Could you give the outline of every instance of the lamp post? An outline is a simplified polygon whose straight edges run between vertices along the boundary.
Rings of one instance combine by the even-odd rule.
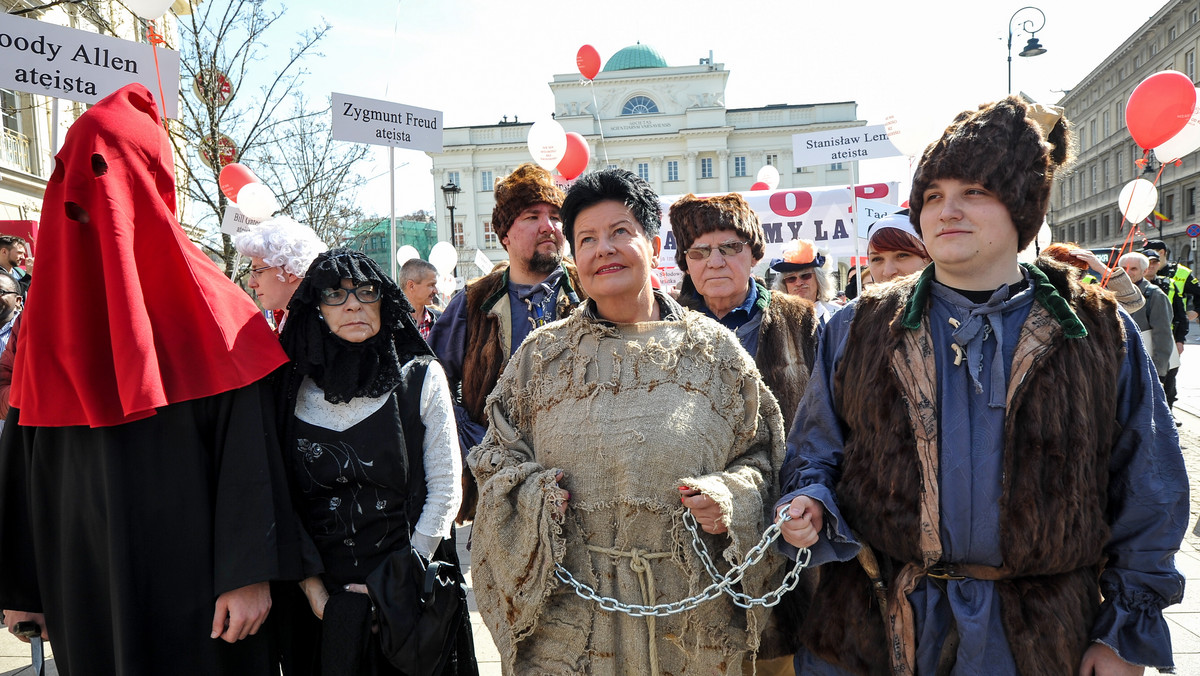
[[[462,189],[451,181],[441,187],[444,197],[445,205],[449,211],[450,225],[450,239],[451,244],[455,244],[454,237],[454,230],[455,226],[454,217],[454,213],[458,196]]]
[[[1008,33],[1008,93],[1012,94],[1012,45],[1014,32],[1013,23],[1018,14],[1025,10],[1035,10],[1040,16],[1040,21],[1034,29],[1035,19],[1025,19],[1020,24],[1020,30],[1029,34],[1030,38],[1025,47],[1018,55],[1024,57],[1032,57],[1042,54],[1047,51],[1039,42],[1036,37],[1036,33],[1044,27],[1046,19],[1044,13],[1036,7],[1028,6],[1019,9],[1010,17]]]

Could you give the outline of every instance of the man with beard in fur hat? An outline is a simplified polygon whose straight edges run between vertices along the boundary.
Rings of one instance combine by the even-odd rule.
[[[532,163],[525,163],[495,185],[492,223],[496,234],[509,255],[509,264],[468,285],[465,291],[452,299],[430,333],[427,340],[444,367],[456,403],[455,410],[460,430],[460,443],[464,453],[481,441],[486,428],[484,405],[509,358],[533,329],[566,316],[580,301],[582,293],[575,267],[564,259],[565,242],[559,211],[565,196],[548,171]],[[458,523],[473,518],[477,493],[473,479],[468,471],[464,474],[465,490]]]
[[[1043,258],[1034,265],[1018,264],[1017,253],[1033,240],[1044,219],[1053,178],[1068,157],[1071,129],[1058,112],[1011,97],[961,114],[925,152],[912,182],[911,217],[933,261],[920,276],[870,288],[860,299],[834,316],[825,329],[810,384],[799,408],[780,481],[793,519],[782,527],[789,547],[810,547],[821,576],[810,611],[799,630],[806,649],[796,659],[800,674],[1142,674],[1146,665],[1167,670],[1174,663],[1163,608],[1181,600],[1184,580],[1172,564],[1188,518],[1187,476],[1165,398],[1135,325],[1108,291],[1079,283],[1063,265]]]

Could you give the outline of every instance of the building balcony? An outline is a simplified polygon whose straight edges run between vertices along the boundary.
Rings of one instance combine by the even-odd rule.
[[[24,135],[9,129],[5,128],[0,139],[0,164],[13,168],[28,174],[34,173],[32,165],[29,139]]]

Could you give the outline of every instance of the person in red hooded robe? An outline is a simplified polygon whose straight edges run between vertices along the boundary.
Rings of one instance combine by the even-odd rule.
[[[268,674],[271,662],[265,635],[255,635],[271,607],[267,581],[295,575],[294,525],[264,377],[287,360],[277,340],[252,301],[191,243],[177,222],[172,151],[154,99],[143,85],[128,85],[95,105],[75,122],[67,134],[46,189],[39,239],[39,276],[18,338],[9,416],[0,445],[0,603],[9,626],[21,619],[38,620],[52,641],[57,668],[63,675],[112,674]]]

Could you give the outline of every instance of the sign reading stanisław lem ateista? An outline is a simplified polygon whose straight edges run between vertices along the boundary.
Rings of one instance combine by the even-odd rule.
[[[391,146],[429,152],[441,152],[443,148],[442,121],[442,112],[391,102],[336,93],[332,93],[332,136],[336,140]]]
[[[167,118],[178,118],[179,75],[180,63],[179,52],[0,12],[0,88],[94,104],[123,86],[136,82],[144,85],[158,100],[159,86],[155,65],[155,49],[157,49],[159,72],[162,78],[162,97],[160,109]]]

